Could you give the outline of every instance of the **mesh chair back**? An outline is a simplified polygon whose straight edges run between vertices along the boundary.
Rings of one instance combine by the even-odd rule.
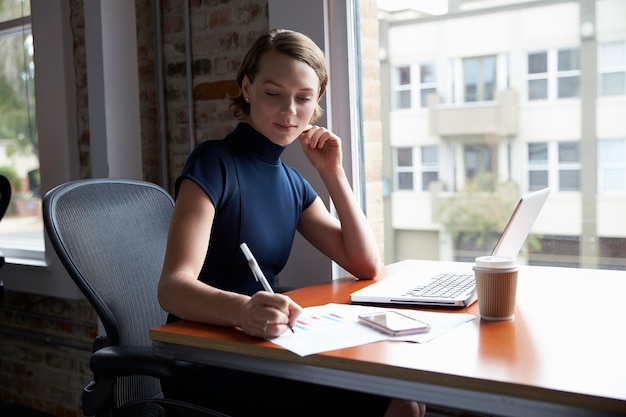
[[[170,195],[160,187],[148,182],[120,179],[103,178],[69,182],[56,187],[45,195],[43,204],[44,224],[52,245],[71,277],[96,311],[105,330],[109,345],[150,346],[149,328],[165,323],[166,314],[157,302],[157,287],[165,251],[169,224],[174,204]],[[117,384],[116,403],[119,405],[160,392],[160,386],[157,379],[146,377],[129,377]]]

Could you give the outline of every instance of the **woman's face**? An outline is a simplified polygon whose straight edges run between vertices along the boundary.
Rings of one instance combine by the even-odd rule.
[[[245,98],[249,99],[250,111],[247,121],[251,126],[278,145],[286,146],[293,142],[308,126],[318,102],[319,80],[314,70],[305,63],[275,51],[271,51],[264,54],[259,61],[259,70],[252,84],[246,75],[242,82],[242,90]]]

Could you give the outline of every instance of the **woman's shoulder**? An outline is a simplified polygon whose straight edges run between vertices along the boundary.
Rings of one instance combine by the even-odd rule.
[[[207,140],[197,144],[189,156],[189,160],[195,160],[199,159],[203,161],[213,161],[217,160],[230,159],[231,150],[228,147],[225,139],[218,139],[214,140]]]

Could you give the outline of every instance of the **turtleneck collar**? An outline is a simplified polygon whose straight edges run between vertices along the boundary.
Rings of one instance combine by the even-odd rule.
[[[265,136],[256,130],[248,124],[244,122],[240,122],[235,129],[229,136],[230,141],[235,144],[240,149],[252,154],[266,163],[275,164],[279,163],[281,154],[287,148],[284,146],[278,145],[274,143]]]

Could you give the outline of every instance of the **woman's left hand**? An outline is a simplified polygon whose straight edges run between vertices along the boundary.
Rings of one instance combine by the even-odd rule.
[[[341,138],[324,127],[309,125],[305,131],[299,135],[299,139],[305,154],[313,165],[318,171],[327,170],[335,170],[341,167],[342,159]]]

